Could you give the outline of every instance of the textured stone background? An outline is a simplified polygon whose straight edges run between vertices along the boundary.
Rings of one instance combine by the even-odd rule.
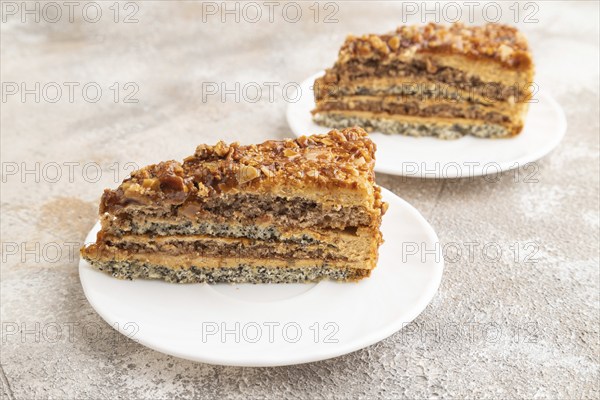
[[[499,243],[503,252],[499,262],[490,262],[480,249],[447,264],[441,288],[429,307],[416,320],[410,335],[399,333],[375,345],[343,357],[305,365],[262,369],[221,367],[190,362],[159,353],[122,338],[100,319],[84,298],[78,275],[78,258],[68,255],[69,242],[81,243],[94,222],[100,191],[126,176],[130,160],[139,165],[189,155],[196,144],[224,139],[250,142],[289,135],[285,118],[286,102],[279,91],[272,102],[264,95],[259,102],[202,100],[202,82],[296,82],[332,63],[346,33],[384,32],[403,22],[401,4],[338,3],[337,23],[323,23],[324,4],[317,24],[307,2],[299,23],[285,22],[279,8],[270,24],[265,13],[259,23],[220,21],[220,16],[208,16],[205,24],[200,2],[139,2],[138,23],[125,24],[121,20],[136,9],[120,4],[119,22],[115,23],[112,2],[101,3],[103,14],[99,23],[85,22],[80,5],[70,23],[66,7],[59,23],[22,21],[20,11],[15,17],[4,1],[1,31],[1,79],[3,83],[79,82],[72,104],[66,93],[54,104],[54,91],[41,98],[10,96],[1,101],[2,159],[2,242],[1,295],[2,345],[0,380],[3,399],[61,398],[183,398],[188,396],[226,398],[441,398],[599,398],[599,83],[598,2],[538,2],[537,23],[519,23],[534,49],[539,86],[552,92],[564,108],[570,125],[565,139],[555,151],[537,163],[536,182],[524,182],[523,175],[506,174],[496,181],[484,178],[444,181],[407,179],[379,174],[378,181],[416,206],[434,226],[443,243]],[[113,102],[112,83],[134,82],[139,88],[138,103]],[[97,104],[83,100],[80,86],[95,81],[104,91]],[[515,261],[513,248],[531,243],[538,249],[531,262]],[[92,340],[76,327],[99,324],[105,339]],[[97,162],[103,169],[100,179],[94,183],[95,169],[81,170],[84,163]],[[503,3],[503,21],[514,23],[510,3]],[[22,174],[22,167],[33,169],[40,162],[40,176]],[[474,323],[474,335],[451,334]],[[54,181],[53,162],[62,165],[62,178]],[[500,327],[500,335],[485,335],[484,326]],[[75,162],[72,181],[63,162]],[[40,333],[11,333],[15,327],[36,331]],[[63,328],[61,338],[54,337],[56,324]],[[46,9],[46,19],[56,18],[53,10]],[[476,22],[481,22],[481,5],[475,12]],[[21,170],[12,176],[9,169],[16,165]],[[79,323],[69,335],[68,324]]]

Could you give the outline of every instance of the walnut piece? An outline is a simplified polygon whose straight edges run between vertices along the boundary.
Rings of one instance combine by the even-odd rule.
[[[284,151],[284,156],[290,158],[295,157],[299,155],[300,154],[290,149],[286,148]]]
[[[260,175],[260,171],[252,166],[247,166],[245,165],[240,167],[239,175],[238,176],[238,180],[239,184],[243,184],[253,180],[259,177]]]

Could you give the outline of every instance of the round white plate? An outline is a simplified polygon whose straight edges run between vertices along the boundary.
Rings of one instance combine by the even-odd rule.
[[[421,178],[451,178],[470,177],[493,174],[520,167],[539,159],[548,153],[559,144],[566,131],[566,119],[563,111],[557,102],[547,93],[539,92],[533,97],[538,103],[531,103],[523,132],[513,138],[505,139],[482,139],[471,136],[466,136],[456,140],[444,140],[428,137],[419,138],[400,135],[389,135],[374,132],[369,135],[377,145],[377,161],[375,167],[377,172]],[[301,93],[294,97],[300,100],[289,104],[287,112],[287,120],[294,134],[298,136],[319,133],[326,133],[331,129],[313,123],[310,111],[315,108],[314,96],[312,87],[316,78],[324,73],[321,72],[305,80],[300,87]]]
[[[338,356],[369,346],[395,333],[418,316],[432,299],[440,284],[444,264],[436,233],[420,213],[408,203],[387,190],[382,189],[384,200],[390,204],[381,226],[385,241],[381,247],[378,265],[370,277],[356,283],[340,283],[325,281],[315,284],[175,284],[148,280],[122,281],[92,269],[86,261],[81,260],[79,266],[80,279],[87,299],[104,320],[127,336],[152,349],[186,359],[214,364],[237,366],[281,366],[316,361]],[[94,242],[99,227],[97,223],[86,239],[87,243]]]

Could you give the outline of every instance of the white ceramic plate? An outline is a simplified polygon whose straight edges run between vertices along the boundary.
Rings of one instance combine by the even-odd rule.
[[[80,261],[79,270],[82,286],[89,302],[105,321],[129,337],[150,348],[182,358],[208,363],[237,366],[278,366],[317,361],[345,354],[373,344],[395,333],[419,315],[431,300],[439,287],[444,264],[436,232],[415,208],[388,190],[383,189],[383,199],[390,204],[381,228],[386,242],[381,246],[379,263],[371,276],[357,283],[338,283],[326,281],[315,284],[235,284],[175,284],[147,280],[125,281],[115,279],[104,273],[93,270],[85,260]],[[99,227],[98,223],[87,236],[86,242],[93,242]]]
[[[429,137],[418,138],[399,135],[387,135],[376,132],[370,133],[371,137],[378,147],[375,170],[379,172],[412,177],[433,178],[447,178],[470,177],[493,174],[523,166],[544,156],[559,144],[566,131],[566,119],[563,111],[556,101],[547,93],[539,92],[533,97],[538,103],[531,103],[524,129],[518,136],[508,139],[484,139],[468,136],[455,140],[442,140]],[[330,129],[313,123],[310,111],[314,109],[315,105],[312,87],[316,78],[324,73],[321,72],[305,80],[301,85],[301,94],[292,97],[300,99],[296,102],[290,103],[287,112],[287,120],[293,132],[296,136],[318,133],[327,133]]]

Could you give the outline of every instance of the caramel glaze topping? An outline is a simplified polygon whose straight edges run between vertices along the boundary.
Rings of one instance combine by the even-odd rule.
[[[183,164],[176,161],[168,161],[148,166],[136,171],[115,190],[106,189],[101,199],[100,213],[117,211],[131,203],[163,207],[188,203],[190,207],[203,198],[225,192],[250,189],[266,190],[273,187],[301,188],[308,185],[321,188],[344,188],[357,189],[374,184],[375,145],[361,128],[355,127],[339,131],[334,129],[325,135],[302,136],[295,140],[267,141],[261,144],[242,146],[237,143],[227,144],[221,141],[214,145],[199,145],[194,155],[185,159]],[[376,207],[381,206],[379,192],[376,190]]]
[[[490,23],[482,26],[468,26],[458,23],[448,26],[432,23],[422,26],[402,26],[392,33],[381,35],[364,35],[360,37],[348,36],[344,44],[340,50],[338,64],[344,64],[353,60],[384,60],[405,57],[409,58],[416,53],[423,52],[443,53],[461,55],[476,58],[487,58],[499,62],[505,67],[515,69],[526,69],[532,65],[532,60],[525,37],[515,28],[510,26]]]

